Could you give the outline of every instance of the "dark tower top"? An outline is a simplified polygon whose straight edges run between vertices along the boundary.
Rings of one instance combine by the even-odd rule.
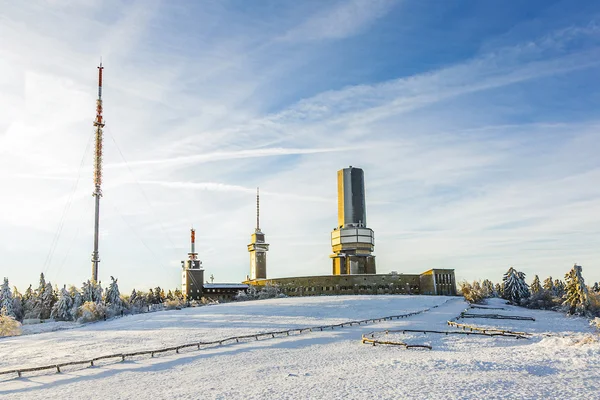
[[[337,175],[338,185],[338,227],[351,226],[366,226],[366,204],[365,197],[364,174],[363,169],[350,166],[338,171]]]

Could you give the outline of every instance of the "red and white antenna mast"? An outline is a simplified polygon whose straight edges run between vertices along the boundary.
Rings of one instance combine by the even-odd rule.
[[[103,133],[102,129],[105,125],[102,114],[103,110],[102,101],[102,83],[103,67],[101,61],[98,70],[98,97],[96,103],[96,118],[93,123],[96,129],[95,134],[94,176],[94,182],[95,188],[93,194],[95,198],[95,214],[94,237],[94,249],[92,255],[92,281],[98,282],[98,263],[100,262],[98,250],[99,234],[99,214],[100,198],[102,194],[101,186],[102,182],[102,173]]]

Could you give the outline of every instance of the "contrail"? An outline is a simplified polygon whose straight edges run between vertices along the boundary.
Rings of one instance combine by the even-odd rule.
[[[128,162],[129,166],[143,165],[194,164],[223,160],[264,157],[301,154],[311,154],[331,152],[337,152],[351,150],[355,150],[355,147],[341,147],[339,148],[323,148],[311,149],[289,148],[274,148],[258,149],[223,152],[217,152],[206,154],[202,154],[161,159],[144,160]],[[105,168],[118,168],[127,166],[127,163],[114,163],[105,165]]]

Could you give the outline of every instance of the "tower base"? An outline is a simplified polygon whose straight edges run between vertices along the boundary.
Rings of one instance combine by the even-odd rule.
[[[336,275],[372,274],[376,274],[375,256],[369,255],[334,254],[330,256],[332,259],[332,274]]]

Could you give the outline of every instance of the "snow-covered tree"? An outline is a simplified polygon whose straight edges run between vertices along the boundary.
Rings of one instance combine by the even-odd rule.
[[[20,293],[16,287],[14,287],[12,296],[13,298],[13,310],[15,315],[15,319],[18,321],[22,321],[24,317],[23,301],[22,300],[23,296]]]
[[[153,289],[149,289],[149,290],[146,296],[146,303],[149,304],[156,304],[157,301],[156,300]]]
[[[154,303],[152,304],[159,304],[164,302],[164,291],[158,286],[154,289],[153,293],[154,297]]]
[[[53,306],[51,314],[52,319],[65,321],[72,320],[73,316],[72,312],[73,304],[73,300],[71,296],[67,290],[66,285],[60,290],[60,295],[57,302]]]
[[[550,276],[544,280],[543,285],[543,289],[552,293],[553,295],[555,291],[554,283],[553,280],[551,276]]]
[[[102,302],[102,289],[100,281],[97,283],[89,280],[85,282],[84,281],[81,292],[82,298],[84,303],[87,302],[94,302],[98,303]]]
[[[0,308],[4,309],[6,314],[5,315],[16,317],[14,310],[13,300],[11,290],[10,290],[8,278],[5,277],[2,285],[0,289]]]
[[[32,313],[32,318],[47,319],[46,312],[49,317],[50,310],[45,310],[43,302],[44,294],[47,286],[43,272],[40,275],[40,279],[38,288],[34,291],[34,299]]]
[[[171,301],[175,299],[175,298],[171,290],[169,290],[166,296],[166,300],[167,300]]]
[[[122,303],[118,286],[117,281],[112,275],[111,277],[111,282],[108,287],[106,291],[105,302],[107,306],[113,310],[113,312],[120,312],[122,308]]]
[[[32,288],[32,285],[30,285],[23,295],[22,303],[23,307],[23,319],[35,318],[39,318],[35,311],[36,303],[36,299],[35,294]]]
[[[175,298],[180,299],[178,300],[183,300],[184,298],[183,294],[179,288],[176,288],[173,294]]]
[[[482,282],[482,293],[485,298],[494,297],[494,285],[490,280],[486,279]]]
[[[70,312],[72,320],[76,320],[79,316],[79,309],[83,304],[84,303],[82,294],[79,291],[75,286],[71,285],[69,289],[69,294],[73,301]]]
[[[564,296],[565,292],[565,283],[562,281],[558,279],[557,278],[554,282],[554,288],[555,294],[557,297],[561,297]]]
[[[600,286],[598,282],[595,282],[592,288],[592,291],[598,293],[600,292]]]
[[[540,281],[538,275],[536,275],[535,274],[534,279],[530,287],[531,291],[532,294],[536,294],[542,290],[542,285],[541,287]]]
[[[565,276],[566,285],[563,305],[568,306],[568,314],[575,314],[584,315],[590,306],[590,302],[587,288],[582,275],[582,267],[576,264],[575,264],[571,270]]]
[[[516,304],[520,304],[521,300],[529,297],[530,295],[529,287],[525,280],[525,274],[521,272],[515,270],[514,268],[510,267],[508,271],[504,274],[503,279],[503,297],[511,302]]]
[[[48,282],[42,294],[40,301],[40,314],[39,319],[46,319],[50,318],[50,315],[55,302],[56,302],[56,296],[50,282]]]
[[[495,293],[497,297],[503,297],[503,287],[500,283],[496,283],[495,286]]]

